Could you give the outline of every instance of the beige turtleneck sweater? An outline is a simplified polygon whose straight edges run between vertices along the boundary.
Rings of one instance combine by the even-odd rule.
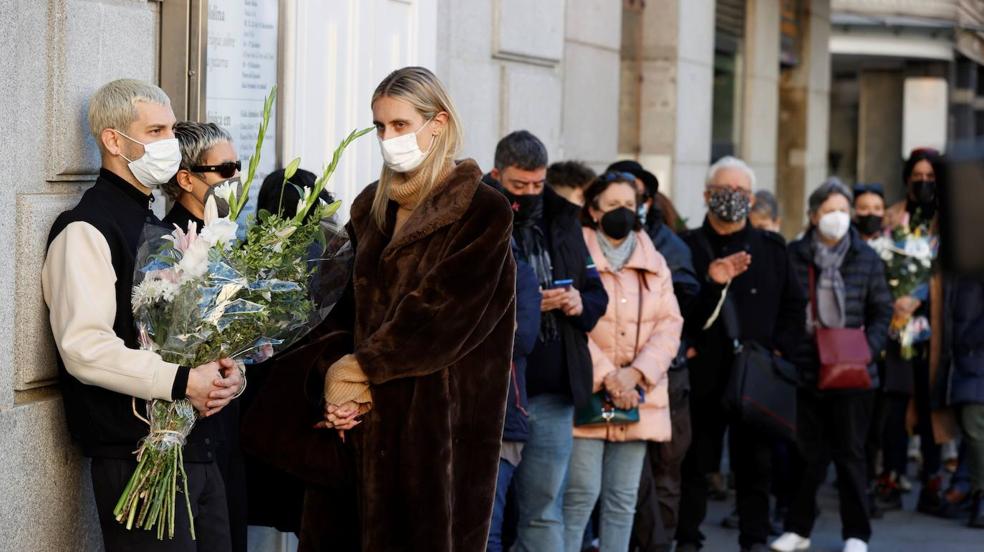
[[[333,364],[326,373],[324,395],[327,404],[341,405],[353,401],[359,404],[371,404],[372,400],[368,379],[354,355],[346,355]],[[389,198],[399,204],[393,236],[398,234],[422,199],[422,192],[424,188],[425,171],[417,171],[409,175],[400,173],[393,175],[389,190]],[[441,172],[439,180],[443,180],[454,168],[454,163],[449,159]]]
[[[389,198],[399,205],[393,235],[397,235],[421,200],[425,182],[425,171],[419,170],[411,174],[398,173],[392,176],[389,189]],[[448,160],[442,169],[438,181],[442,180],[450,173],[454,166],[453,162]]]

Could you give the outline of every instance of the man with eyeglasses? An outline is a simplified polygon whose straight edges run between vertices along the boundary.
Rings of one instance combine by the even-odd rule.
[[[607,309],[608,297],[584,241],[579,218],[580,209],[545,185],[548,159],[545,145],[529,131],[520,130],[505,136],[497,145],[493,170],[483,180],[503,194],[513,207],[513,235],[520,258],[532,267],[542,292],[540,326],[535,344],[527,359],[526,377],[518,384],[525,386],[528,394],[528,436],[525,443],[516,441],[517,435],[503,442],[499,475],[514,470],[519,515],[516,549],[522,552],[556,551],[564,549],[562,504],[568,464],[573,446],[573,422],[575,405],[587,404],[592,393],[593,367],[586,337]]]
[[[195,221],[199,230],[203,224],[205,204],[216,187],[231,181],[238,185],[241,164],[229,133],[215,123],[179,122],[174,126],[174,133],[180,145],[181,161],[179,171],[161,188],[175,204],[162,221],[170,227],[175,225],[186,231],[189,221]],[[220,217],[228,212],[228,205],[217,199]]]
[[[766,542],[770,532],[769,502],[772,438],[732,420],[721,404],[734,360],[734,336],[743,342],[753,341],[788,358],[792,356],[800,333],[805,329],[806,302],[789,264],[784,241],[778,234],[753,228],[746,218],[753,203],[754,172],[742,160],[728,156],[714,163],[708,171],[704,196],[709,210],[702,226],[682,236],[692,251],[694,268],[703,283],[685,323],[684,336],[691,348],[688,352],[691,381],[691,409],[693,441],[683,463],[683,487],[677,531],[678,552],[698,550],[704,538],[699,528],[706,515],[707,474],[717,470],[724,434],[727,427],[736,485],[741,550],[766,551]]]

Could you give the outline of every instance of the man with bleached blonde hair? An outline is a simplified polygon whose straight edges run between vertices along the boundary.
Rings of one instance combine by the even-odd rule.
[[[77,206],[61,214],[51,228],[41,282],[58,354],[58,363],[69,432],[91,462],[91,477],[105,548],[109,552],[125,550],[157,551],[230,550],[229,526],[224,487],[214,460],[215,435],[210,417],[230,403],[245,382],[232,360],[222,359],[193,368],[166,362],[156,353],[139,349],[131,302],[136,252],[146,224],[161,224],[150,209],[153,190],[169,180],[177,171],[181,156],[173,131],[175,120],[167,95],[158,87],[138,80],[120,79],[102,86],[89,102],[89,126],[101,152],[102,168],[94,185],[84,193]],[[203,416],[185,442],[184,457],[197,541],[193,540],[187,509],[176,507],[174,539],[158,541],[154,532],[138,529],[128,530],[114,518],[113,510],[136,466],[134,453],[149,427],[135,415],[150,399],[169,400],[188,399]]]

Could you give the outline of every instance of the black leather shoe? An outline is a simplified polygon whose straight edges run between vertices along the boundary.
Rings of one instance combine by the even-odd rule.
[[[942,484],[942,479],[938,476],[934,476],[921,489],[917,507],[918,512],[931,515],[937,515],[942,506],[941,490]]]
[[[721,525],[726,528],[731,529],[739,529],[740,526],[739,521],[739,517],[736,509],[733,509],[729,515],[722,519]]]
[[[880,508],[875,494],[872,492],[867,495],[867,499],[869,514],[869,519],[882,519],[884,516],[884,510]]]

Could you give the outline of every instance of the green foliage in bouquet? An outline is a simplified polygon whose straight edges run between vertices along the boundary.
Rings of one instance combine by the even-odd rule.
[[[156,277],[147,277],[134,288],[133,306],[141,348],[154,350],[166,361],[193,367],[225,357],[238,359],[276,344],[289,345],[320,321],[310,286],[320,258],[325,255],[325,222],[340,209],[341,201],[328,204],[319,198],[347,146],[373,129],[354,130],[339,145],[313,188],[303,190],[294,217],[284,217],[282,207],[277,213],[259,212],[258,220],[247,228],[244,240],[236,241],[236,221],[248,201],[276,94],[275,86],[266,99],[255,148],[240,194],[230,187],[215,194],[230,203],[229,219],[217,219],[212,201],[212,217],[206,207],[206,224],[199,236],[194,230],[173,232],[150,256]],[[194,526],[184,470],[182,448],[195,423],[197,412],[188,400],[171,401],[153,400],[147,406],[150,430],[137,452],[138,466],[114,509],[114,517],[129,529],[156,530],[158,539],[173,538],[177,490],[183,491],[194,538]],[[296,171],[301,159],[294,159],[285,170],[285,186]]]

